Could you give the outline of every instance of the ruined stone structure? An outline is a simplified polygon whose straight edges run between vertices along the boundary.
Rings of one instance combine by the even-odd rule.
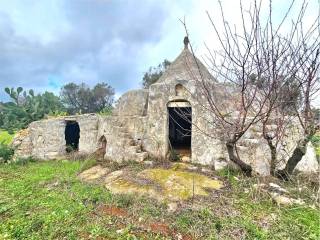
[[[209,137],[205,132],[211,132],[210,136],[215,136],[215,130],[202,119],[207,114],[199,104],[200,95],[195,80],[201,77],[213,81],[211,75],[202,63],[193,56],[186,46],[181,53],[157,82],[153,84],[147,89],[129,91],[120,98],[111,116],[102,116],[95,114],[76,115],[38,121],[34,122],[21,134],[16,136],[13,144],[17,147],[16,154],[20,156],[32,156],[43,159],[53,159],[65,156],[68,150],[67,143],[74,149],[83,154],[90,154],[100,149],[106,159],[117,161],[133,160],[138,161],[143,161],[149,157],[168,158],[168,153],[177,152],[184,161],[214,166],[216,170],[228,165],[228,157],[224,142],[220,138],[218,132],[215,138]],[[254,125],[239,143],[238,149],[241,157],[253,166],[254,171],[264,175],[269,174],[270,153],[258,127]],[[298,168],[307,171],[314,171],[319,167],[315,157],[314,149],[310,148],[303,160],[299,163]],[[224,87],[216,83],[216,96],[222,99],[228,97]],[[182,111],[189,119],[183,119],[172,111]],[[296,139],[288,139],[287,152],[293,151],[290,148]]]

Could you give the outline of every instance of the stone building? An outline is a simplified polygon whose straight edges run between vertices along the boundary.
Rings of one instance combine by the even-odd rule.
[[[186,46],[157,82],[151,85],[149,89],[133,90],[125,93],[119,100],[111,116],[102,116],[95,114],[76,115],[38,121],[31,123],[28,128],[16,136],[13,144],[17,148],[16,155],[25,157],[30,156],[43,159],[51,159],[64,157],[70,150],[76,150],[81,154],[89,154],[100,150],[106,159],[117,161],[124,161],[128,160],[143,161],[149,157],[162,158],[168,158],[169,153],[174,153],[184,161],[214,166],[217,170],[227,165],[228,157],[225,145],[219,136],[218,132],[203,120],[206,113],[201,103],[202,94],[197,87],[197,79],[201,78],[213,81],[212,77],[204,65],[192,55]],[[257,127],[252,127],[238,144],[240,157],[250,163],[255,171],[263,175],[269,175],[270,153]],[[307,153],[303,160],[299,163],[298,168],[305,171],[315,171],[318,167],[313,148],[309,148]],[[222,100],[230,97],[230,92],[225,91],[226,87],[216,82],[214,90],[217,98]],[[288,139],[288,150],[296,139]]]

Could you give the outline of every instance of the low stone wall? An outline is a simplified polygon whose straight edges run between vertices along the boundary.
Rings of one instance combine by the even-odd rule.
[[[37,121],[30,124],[28,128],[17,133],[12,144],[16,148],[15,155],[22,157],[31,156],[42,159],[52,159],[62,157],[66,155],[65,131],[66,121],[77,121],[80,127],[79,153],[84,154],[94,153],[101,145],[98,141],[104,136],[106,140],[105,158],[115,161],[133,160],[137,161],[141,161],[147,158],[149,154],[158,157],[162,156],[162,150],[158,152],[155,150],[157,142],[151,142],[158,137],[161,141],[160,145],[162,148],[165,143],[165,117],[160,118],[164,121],[158,121],[153,117],[137,115],[117,116],[101,116],[94,114],[83,114],[85,115],[69,116],[60,118]],[[241,138],[237,145],[239,155],[242,159],[253,167],[253,170],[261,175],[269,175],[270,171],[270,151],[266,143],[258,126],[254,126]],[[211,138],[199,130],[195,129],[192,132],[192,155],[191,162],[201,164],[213,166],[217,170],[226,166],[229,162],[228,156],[224,142],[218,139]],[[298,164],[297,169],[306,172],[316,172],[319,167],[314,150],[310,142],[308,145],[307,152],[302,161]],[[278,153],[278,158],[283,160],[279,167],[283,167],[293,150],[297,139],[297,132],[292,132],[286,137],[285,146],[279,146]],[[154,127],[149,124],[163,124],[159,129],[161,134],[153,134]],[[209,128],[205,131],[215,131]],[[149,148],[153,151],[147,152]],[[195,117],[195,121],[199,122]]]
[[[66,121],[77,121],[80,127],[79,152],[85,154],[95,152],[97,145],[98,121],[98,116],[95,114],[86,114],[82,115],[70,116],[32,122],[29,127],[16,135],[13,141],[13,145],[16,149],[15,152],[16,156],[25,157],[30,156],[41,159],[53,159],[65,156],[66,154],[66,150],[65,131]]]

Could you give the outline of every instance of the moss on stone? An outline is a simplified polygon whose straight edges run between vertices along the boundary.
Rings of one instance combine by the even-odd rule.
[[[146,169],[139,173],[136,177],[140,179],[145,179],[152,184],[140,184],[125,177],[124,175],[112,181],[106,181],[106,187],[115,193],[136,193],[140,195],[148,195],[162,201],[177,201],[186,200],[194,196],[208,196],[208,190],[220,189],[223,185],[221,181],[210,179],[209,177],[196,173],[180,170],[175,167],[169,169],[155,168],[157,169]]]
[[[207,196],[208,194],[207,189],[220,189],[222,186],[222,182],[217,180],[210,179],[209,177],[196,173],[178,170],[172,169],[159,169],[147,169],[140,173],[140,176],[143,176],[158,183],[162,187],[162,191],[165,199],[176,200],[186,200],[192,197],[193,195],[198,196]]]
[[[140,195],[148,195],[154,197],[156,197],[156,193],[152,186],[146,185],[141,185],[123,178],[119,178],[107,184],[106,183],[106,187],[114,193],[122,194],[123,193],[128,194],[132,193],[136,193]]]

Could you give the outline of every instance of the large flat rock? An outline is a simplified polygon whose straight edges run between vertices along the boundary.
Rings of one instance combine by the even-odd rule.
[[[106,188],[117,194],[134,194],[143,195],[154,198],[160,201],[168,201],[170,202],[187,200],[195,196],[207,196],[210,192],[218,190],[223,187],[223,182],[209,177],[197,172],[192,172],[185,168],[178,168],[174,166],[168,169],[160,168],[155,168],[145,169],[134,173],[124,169],[111,172],[107,169],[105,169],[100,166],[96,166],[80,174],[82,180],[91,182],[100,179]]]
[[[111,172],[108,168],[104,168],[100,165],[98,165],[86,170],[79,174],[78,178],[83,181],[90,182],[90,183],[94,182],[98,182],[104,179],[107,175],[107,174]]]

